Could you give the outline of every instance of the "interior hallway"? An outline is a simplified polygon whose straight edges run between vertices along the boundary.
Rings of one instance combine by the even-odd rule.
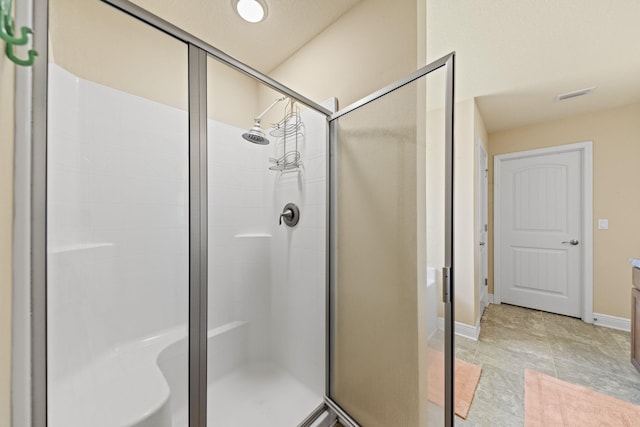
[[[578,319],[504,304],[497,305],[491,304],[485,311],[481,320],[481,332],[478,342],[456,335],[456,356],[463,360],[480,365],[483,371],[467,420],[456,417],[456,426],[522,426],[524,422],[524,368],[533,369],[571,383],[583,385],[605,394],[640,405],[640,375],[630,363],[630,333],[587,324]]]

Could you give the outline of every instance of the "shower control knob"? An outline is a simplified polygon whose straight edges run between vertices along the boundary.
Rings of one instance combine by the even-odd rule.
[[[284,217],[285,221],[289,221],[293,218],[294,214],[292,210],[290,209],[286,209],[280,216],[279,225],[283,224],[282,223],[282,220]]]
[[[282,212],[279,217],[279,225],[282,225],[283,220],[286,226],[292,227],[295,226],[299,222],[300,214],[299,208],[294,203],[288,203],[284,208]]]

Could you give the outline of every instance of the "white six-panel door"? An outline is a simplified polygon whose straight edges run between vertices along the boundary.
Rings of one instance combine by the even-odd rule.
[[[495,274],[500,276],[500,297],[503,302],[581,318],[582,308],[582,251],[582,228],[582,166],[580,150],[557,153],[536,155],[501,160],[497,192],[499,192],[497,205],[499,222],[494,225],[499,228],[500,240],[497,244],[501,267]]]

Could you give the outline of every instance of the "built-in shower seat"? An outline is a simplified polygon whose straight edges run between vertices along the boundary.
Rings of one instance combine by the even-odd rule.
[[[108,426],[171,427],[170,387],[158,364],[158,359],[163,350],[186,335],[184,330],[180,328],[166,332],[160,335],[120,346],[94,362],[79,370],[70,377],[56,383],[55,388],[49,394],[54,404],[50,405],[50,420],[55,425],[104,427]]]

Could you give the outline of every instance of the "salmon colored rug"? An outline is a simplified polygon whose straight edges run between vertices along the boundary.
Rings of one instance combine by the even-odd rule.
[[[587,427],[616,426],[614,427],[638,426],[640,422],[640,407],[624,401],[599,393],[586,387],[571,384],[535,371],[526,369],[525,374],[525,427],[576,426]]]
[[[466,362],[456,358],[455,363],[454,384],[455,406],[455,413],[462,418],[466,419],[480,379],[481,371],[481,367],[471,363]],[[441,351],[429,350],[428,361],[428,399],[432,402],[439,406],[444,406],[444,355]]]

